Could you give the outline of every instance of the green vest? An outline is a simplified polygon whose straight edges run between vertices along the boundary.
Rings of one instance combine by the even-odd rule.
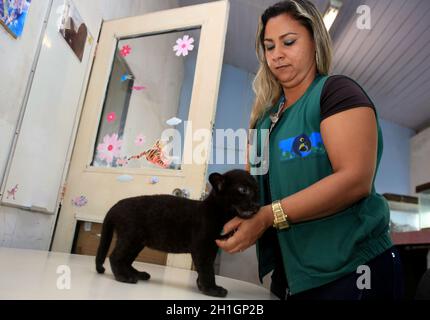
[[[324,285],[352,272],[356,272],[358,267],[366,263],[392,246],[389,230],[389,208],[384,198],[376,193],[373,182],[371,194],[348,208],[330,216],[305,222],[293,224],[286,230],[277,231],[270,227],[257,242],[257,250],[260,280],[274,268],[279,249],[276,242],[277,237],[291,295],[296,293]],[[265,194],[265,186],[262,174],[255,176],[259,185],[261,205],[266,205],[272,201],[289,196],[334,173],[320,134],[320,99],[323,86],[328,77],[318,75],[302,97],[286,110],[270,134],[269,173],[270,191],[270,200]],[[269,115],[276,111],[280,101],[260,118],[256,125],[257,132],[256,155],[262,156],[265,139],[260,139],[262,129],[268,129],[271,123]],[[381,129],[378,121],[378,142],[376,174],[382,153],[383,146]],[[256,160],[251,158],[251,165]],[[309,147],[303,148],[303,143]]]

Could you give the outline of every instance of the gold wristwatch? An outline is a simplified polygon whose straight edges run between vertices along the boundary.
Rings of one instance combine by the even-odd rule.
[[[290,227],[289,223],[287,219],[287,215],[284,212],[282,208],[280,200],[279,200],[272,202],[272,209],[274,216],[274,221],[273,225],[276,229],[281,230],[286,229]]]

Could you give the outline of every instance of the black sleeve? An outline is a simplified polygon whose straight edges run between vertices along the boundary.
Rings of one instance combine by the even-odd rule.
[[[336,75],[334,76],[330,76],[326,81],[323,88],[320,100],[321,114],[321,121],[335,114],[355,107],[366,106],[375,110],[375,106],[364,91],[354,80],[342,75]]]

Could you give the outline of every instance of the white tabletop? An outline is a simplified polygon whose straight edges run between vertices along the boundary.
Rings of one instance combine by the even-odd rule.
[[[97,274],[95,268],[94,257],[42,251],[0,248],[0,299],[50,299],[54,300],[71,299],[93,300],[100,299],[114,300],[119,299],[183,300],[210,299],[216,299],[200,293],[196,286],[197,273],[193,271],[145,263],[135,263],[133,267],[151,274],[151,279],[147,281],[140,281],[136,284],[128,284],[115,281],[107,259],[105,263],[106,274]],[[242,281],[216,276],[216,283],[230,291],[225,299],[242,299],[246,300],[263,299],[275,299],[266,288]],[[70,283],[66,281],[70,270]]]

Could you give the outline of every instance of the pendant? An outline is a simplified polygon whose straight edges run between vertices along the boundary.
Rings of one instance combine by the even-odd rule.
[[[271,114],[270,117],[272,124],[276,124],[279,118],[278,114]]]

